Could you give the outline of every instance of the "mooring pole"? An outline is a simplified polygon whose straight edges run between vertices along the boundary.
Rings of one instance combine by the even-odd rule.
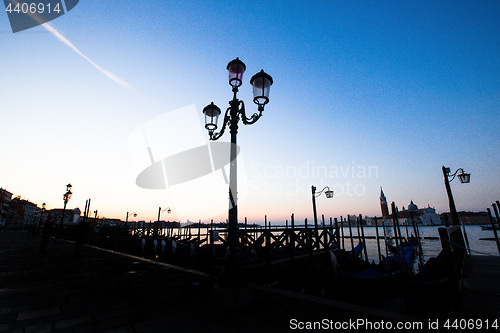
[[[381,251],[380,245],[379,236],[378,226],[377,217],[375,217],[375,222],[377,245],[379,261],[380,264],[382,262]]]
[[[495,239],[499,253],[500,255],[500,245],[499,238],[497,232],[497,226],[493,217],[492,217],[490,209],[488,207],[488,213],[491,225],[494,233]],[[497,221],[497,224],[499,221],[499,213],[495,204],[491,205],[493,206]]]

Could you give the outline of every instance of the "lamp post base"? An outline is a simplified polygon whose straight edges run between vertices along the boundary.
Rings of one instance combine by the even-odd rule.
[[[213,295],[214,305],[219,308],[227,309],[232,308],[232,309],[236,308],[239,309],[247,307],[251,305],[251,287],[247,285],[243,287],[239,288],[228,288],[220,287],[218,283],[214,287]]]

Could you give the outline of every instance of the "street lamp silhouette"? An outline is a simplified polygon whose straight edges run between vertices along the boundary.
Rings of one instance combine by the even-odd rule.
[[[269,93],[270,87],[273,83],[272,77],[262,70],[251,78],[250,83],[253,87],[254,103],[257,104],[259,113],[255,113],[249,118],[247,118],[243,101],[237,99],[237,95],[238,89],[242,84],[243,75],[246,69],[245,64],[237,58],[228,63],[227,68],[229,75],[229,84],[232,86],[233,96],[225,113],[222,127],[219,133],[214,133],[218,128],[217,123],[221,110],[213,102],[203,109],[203,113],[205,116],[205,127],[208,131],[211,140],[218,140],[224,133],[226,127],[229,127],[231,136],[230,159],[229,205],[228,214],[229,223],[228,228],[228,251],[226,258],[225,267],[219,278],[217,287],[232,289],[242,289],[247,287],[246,277],[241,268],[239,255],[240,249],[238,230],[237,191],[237,138],[238,124],[240,117],[244,125],[249,125],[253,124],[259,120],[264,110],[264,106],[269,102]]]
[[[40,209],[41,213],[39,224],[36,232],[38,234],[40,232],[42,221],[43,223],[43,216],[46,209],[46,203],[43,203],[42,206],[41,211]]]
[[[72,195],[71,189],[72,187],[73,186],[69,183],[70,184],[66,185],[66,192],[63,196],[64,204],[64,206],[62,214],[60,227],[59,232],[60,237],[62,237],[63,225],[66,207],[68,202],[70,199]]]
[[[171,211],[170,207],[168,207],[162,210],[160,206],[159,208],[158,215],[158,222],[160,221],[160,217],[161,213],[167,211],[168,214],[172,213],[171,212]]]
[[[442,166],[442,168],[445,184],[446,189],[449,201],[449,206],[452,219],[452,225],[460,225],[456,208],[450,186],[450,182],[454,180],[457,175],[461,183],[470,183],[470,173],[465,173],[462,168],[457,169],[454,173],[450,175],[450,168]],[[460,174],[456,174],[460,171]]]
[[[327,198],[333,198],[334,193],[335,192],[330,190],[329,186],[327,186],[324,188],[318,193],[316,193],[316,189],[318,189],[314,186],[311,187],[312,192],[312,196],[313,210],[314,218],[315,228],[318,228],[317,218],[316,201],[316,197],[318,197],[324,192]],[[329,189],[326,191],[324,190]]]
[[[155,228],[154,235],[157,236],[157,231],[159,227],[160,229],[160,217],[161,213],[167,211],[168,215],[169,213],[170,215],[171,211],[170,207],[168,207],[162,210],[160,206],[159,208],[158,215],[158,219],[157,228]]]
[[[127,212],[126,215],[126,225],[125,225],[128,233],[128,222],[129,212]],[[138,213],[134,212],[129,215],[132,215],[134,217],[138,216],[137,215],[137,214]]]

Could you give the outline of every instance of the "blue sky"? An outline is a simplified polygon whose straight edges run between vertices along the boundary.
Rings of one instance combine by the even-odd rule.
[[[61,207],[66,183],[72,182],[74,195],[68,206],[84,208],[86,199],[92,198],[92,210],[98,209],[100,216],[125,218],[126,212],[137,212],[137,220],[155,220],[159,206],[172,208],[172,220],[186,215],[175,210],[180,200],[197,207],[196,199],[173,197],[172,190],[146,190],[135,185],[137,157],[130,148],[130,134],[139,126],[165,113],[194,104],[203,123],[202,108],[213,101],[224,111],[232,95],[227,79],[226,63],[238,56],[248,67],[238,97],[245,101],[248,114],[255,112],[249,79],[262,68],[275,79],[263,117],[253,126],[240,126],[238,141],[241,148],[248,192],[242,193],[239,208],[240,220],[262,221],[265,214],[272,221],[285,221],[293,212],[298,219],[312,218],[310,186],[334,188],[334,199],[318,198],[318,213],[336,217],[349,214],[380,215],[379,196],[381,185],[389,202],[394,201],[401,208],[412,200],[418,205],[435,207],[439,213],[448,210],[441,165],[464,169],[472,174],[470,184],[451,183],[458,210],[481,211],[500,198],[499,120],[500,89],[500,1],[235,1],[111,1],[83,0],[71,11],[49,24],[82,53],[78,53],[44,26],[13,34],[6,14],[0,15],[0,113],[0,155],[0,186],[40,205],[45,201],[49,208]],[[87,59],[131,86],[129,90],[93,66]],[[213,218],[224,221],[227,212],[222,212]],[[211,218],[202,213],[189,219]],[[216,199],[225,202],[225,194]]]

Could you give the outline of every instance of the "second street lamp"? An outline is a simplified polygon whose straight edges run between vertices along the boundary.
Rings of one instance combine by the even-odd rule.
[[[243,75],[246,69],[245,64],[237,58],[228,63],[227,68],[229,76],[229,84],[232,86],[233,96],[225,113],[223,123],[220,132],[215,133],[218,127],[217,123],[221,110],[213,102],[204,108],[203,112],[205,116],[205,127],[208,131],[211,140],[217,140],[223,135],[226,127],[229,127],[231,136],[230,163],[229,204],[228,217],[229,221],[228,230],[228,251],[224,269],[219,278],[218,287],[229,289],[241,289],[247,287],[246,277],[241,268],[239,255],[240,251],[238,228],[237,197],[237,140],[238,124],[240,117],[244,125],[250,125],[254,123],[261,117],[264,110],[264,106],[269,102],[269,93],[270,87],[273,83],[271,76],[267,74],[262,70],[251,78],[250,82],[253,87],[254,98],[253,101],[257,104],[259,113],[254,113],[251,117],[247,118],[243,101],[239,100],[237,96],[238,89],[242,84]]]
[[[318,197],[319,197],[324,191],[327,198],[333,198],[334,192],[335,191],[331,191],[329,187],[327,186],[324,188],[318,193],[316,193],[316,189],[318,189],[314,186],[311,187],[312,192],[312,196],[313,210],[315,227],[317,230],[318,226],[317,217],[316,202],[315,198]],[[327,191],[324,190],[328,189],[327,190]]]
[[[64,205],[64,206],[62,214],[60,227],[59,232],[60,237],[62,237],[63,227],[64,218],[65,214],[66,206],[72,195],[72,194],[71,190],[72,186],[69,182],[66,189],[68,191],[63,195]]]
[[[458,177],[461,183],[470,183],[470,174],[464,172],[462,168],[457,169],[454,173],[450,175],[450,168],[442,166],[443,176],[444,176],[445,186],[447,193],[449,201],[449,206],[452,219],[452,225],[460,225],[457,212],[452,193],[450,185],[450,182],[454,180],[458,173],[460,170],[460,174],[458,174]]]

